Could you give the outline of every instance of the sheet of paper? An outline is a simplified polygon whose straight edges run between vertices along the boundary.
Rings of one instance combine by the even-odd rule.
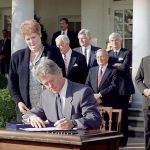
[[[41,131],[53,131],[58,130],[58,131],[63,129],[59,129],[55,127],[47,127],[45,128],[19,128],[20,130],[29,131],[38,131],[36,132]]]

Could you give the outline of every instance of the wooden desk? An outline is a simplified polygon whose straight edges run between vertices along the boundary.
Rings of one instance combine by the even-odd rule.
[[[79,131],[75,134],[71,135],[72,134],[66,135],[68,134],[57,134],[46,132],[35,132],[19,131],[15,131],[3,129],[1,129],[0,132],[0,150],[72,150],[70,149],[77,150],[118,150],[119,148],[119,140],[122,136],[122,135],[116,132],[100,132],[99,130]]]

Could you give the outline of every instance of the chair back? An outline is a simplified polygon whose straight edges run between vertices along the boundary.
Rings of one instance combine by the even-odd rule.
[[[111,131],[112,121],[112,107],[109,107],[99,106],[97,107],[99,112],[102,117],[102,122],[100,126],[100,129],[103,130],[107,130],[107,120],[108,122],[108,130]],[[108,116],[107,118],[108,118],[106,121],[105,116],[105,115],[109,115]]]
[[[122,109],[113,109],[112,111],[112,115],[113,114],[118,116],[116,117],[117,119],[116,118],[117,123],[116,131],[117,130],[119,132],[121,132],[121,127],[122,113]]]
[[[122,114],[122,110],[120,109],[113,109],[112,107],[98,106],[97,108],[99,112],[102,117],[102,122],[100,126],[100,130],[107,130],[112,131],[110,130],[115,130],[119,132],[120,132],[121,128],[121,122]]]

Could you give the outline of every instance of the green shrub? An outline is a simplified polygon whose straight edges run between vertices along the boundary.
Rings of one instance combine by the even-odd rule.
[[[15,121],[16,119],[15,105],[9,94],[7,87],[6,89],[0,89],[0,128],[5,127],[7,121],[8,122]]]
[[[4,75],[0,74],[0,89],[4,89],[7,88],[8,80],[7,79]]]

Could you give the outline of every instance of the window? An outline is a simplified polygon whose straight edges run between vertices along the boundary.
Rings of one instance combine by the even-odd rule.
[[[118,10],[114,10],[114,30],[115,32],[119,32],[121,35],[123,39],[123,47],[127,48],[131,50],[132,50],[132,35],[133,19],[133,9],[122,9]]]

